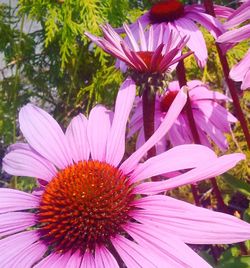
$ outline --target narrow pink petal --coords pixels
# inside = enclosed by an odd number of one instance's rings
[[[19,176],[25,176],[39,178],[44,180],[49,181],[55,176],[57,172],[55,167],[47,160],[33,150],[28,146],[25,149],[23,145],[23,148],[11,150],[3,159],[3,170],[8,173],[12,175]]]
[[[95,250],[95,266],[98,268],[119,268],[119,266],[113,255],[112,255],[106,247],[102,246],[97,246]]]
[[[144,31],[141,24],[139,20],[137,21],[138,25],[138,28],[140,40],[140,43],[141,49],[139,50],[143,51],[147,51],[147,43],[145,37]]]
[[[136,168],[132,174],[131,173],[132,182],[135,182],[165,173],[175,171],[197,167],[201,165],[217,158],[216,154],[210,149],[204,146],[195,144],[193,145],[189,144],[187,145],[183,145],[177,146],[171,149],[164,153],[158,155],[149,159],[145,162]]]
[[[138,45],[134,37],[132,31],[131,33],[130,27],[126,24],[124,22],[123,26],[125,31],[128,38],[127,40],[128,40],[131,45],[131,46],[134,51],[138,51],[140,50]]]
[[[146,225],[154,226],[168,234],[173,234],[179,237],[179,239],[186,243],[197,244],[225,244],[234,243],[250,239],[250,224],[247,223],[233,216],[223,213],[211,211],[211,210],[198,207],[183,201],[177,200],[170,197],[160,195],[162,196],[151,196],[143,198],[135,202],[135,206],[142,209],[135,212],[133,217]]]
[[[45,111],[33,105],[29,104],[22,108],[19,114],[20,129],[31,147],[35,149],[38,153],[55,165],[60,168],[64,168],[72,163],[71,152],[65,136],[57,122]]]
[[[66,266],[64,267],[67,268],[79,268],[81,267],[82,257],[82,256],[79,250],[75,252],[71,255],[71,256]]]
[[[165,265],[162,265],[162,267],[191,267],[212,268],[209,264],[204,261],[199,255],[194,252],[179,239],[171,233],[168,233],[160,228],[156,228],[156,227],[149,224],[138,224],[134,223],[125,227],[125,230],[141,245],[155,252],[163,254],[164,258]]]
[[[31,227],[36,224],[36,218],[34,213],[20,212],[12,212],[8,213],[0,214],[0,236],[4,236],[16,233],[24,230],[29,227]]]
[[[222,34],[225,30],[221,23],[217,19],[212,16],[205,13],[194,11],[190,12],[188,12],[185,17],[195,21],[196,21],[206,28],[214,37],[215,38],[216,38]]]
[[[93,256],[92,253],[88,252],[85,252],[80,268],[100,268],[95,265],[95,261]]]
[[[189,41],[188,39],[187,46],[191,49],[189,50],[193,51],[195,56],[198,61],[200,67],[203,68],[205,65],[208,57],[206,45],[203,35],[200,30],[191,19],[181,18],[177,20],[176,19],[175,24],[180,33],[182,37],[189,36],[190,36]]]
[[[231,8],[221,5],[214,5],[214,10],[216,17],[223,18],[224,18],[228,19],[230,15],[231,16],[234,12],[235,10]],[[225,26],[225,23],[222,25]]]
[[[72,154],[73,160],[77,163],[78,161],[85,160],[89,160],[90,150],[87,135],[87,125],[88,121],[84,115],[83,114],[79,114],[79,115],[73,118],[68,127],[65,134],[72,152]]]
[[[128,77],[123,84],[122,84],[117,96],[116,100],[114,117],[112,123],[107,142],[106,162],[111,164],[116,167],[120,162],[124,155],[125,147],[125,135],[127,122],[135,97],[136,92],[136,88],[135,84],[133,80]]]
[[[250,88],[250,67],[247,73],[246,73],[242,83],[241,88],[243,90]]]
[[[47,250],[47,247],[43,244],[41,242],[37,242],[27,247],[19,252],[17,255],[13,256],[11,256],[11,259],[5,264],[4,268],[22,267],[26,268],[31,267],[41,259]]]
[[[40,261],[40,262],[33,266],[33,268],[49,268],[53,267],[53,264],[59,260],[61,256],[62,255],[55,253],[53,253],[49,255]],[[56,267],[64,267],[60,265],[58,266]]]
[[[127,268],[140,268],[145,267],[150,268],[154,268],[161,267],[156,263],[160,263],[159,259],[164,260],[158,256],[157,255],[157,254],[145,247],[143,247],[139,245],[134,242],[127,239],[121,236],[117,235],[116,237],[112,239],[112,243],[120,256],[123,260]]]
[[[216,42],[223,43],[237,43],[242,41],[250,37],[250,24],[243,26],[240,28],[229,31],[220,36],[216,41]]]
[[[39,239],[37,232],[33,230],[34,231],[28,231],[9,236],[9,237],[0,240],[0,250],[1,254],[0,255],[0,259],[1,267],[7,267],[8,263],[14,258],[17,257],[18,259],[20,252],[25,251],[34,243]],[[43,248],[41,248],[42,252]]]
[[[245,159],[245,155],[238,153],[226,155],[210,161],[179,176],[174,177],[169,179],[165,181],[157,182],[149,182],[141,184],[136,187],[134,191],[137,193],[146,194],[155,194],[187,184],[193,183],[210,178],[217,176],[227,171],[232,168],[240,161]]]
[[[235,81],[243,81],[244,78],[246,74],[250,68],[249,66],[250,56],[250,48],[244,57],[240,62],[235,65],[234,65],[229,74],[230,78],[234,80]]]
[[[40,198],[31,194],[16,190],[12,189],[2,188],[0,190],[0,213],[11,212],[28,209],[34,208],[38,207],[40,202]]]
[[[161,125],[147,141],[147,142],[142,145],[136,152],[131,155],[128,159],[123,162],[120,168],[127,174],[131,172],[136,166],[145,153],[160,140],[161,140],[173,124],[176,119],[184,106],[186,102],[186,94],[182,88],[178,94],[172,104]]]
[[[92,109],[90,113],[89,118],[87,129],[87,134],[90,147],[91,155],[92,159],[94,160],[105,161],[107,140],[110,132],[110,124],[111,126],[110,117],[110,111],[105,108],[105,107],[101,105],[97,105]]]

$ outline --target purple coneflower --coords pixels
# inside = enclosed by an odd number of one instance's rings
[[[230,78],[235,81],[242,82],[241,87],[242,90],[250,88],[250,48],[244,58],[232,68],[229,74]],[[218,38],[216,42],[222,43],[228,45],[227,48],[229,48],[240,42],[249,38],[250,36],[250,23],[237,29],[234,29],[225,33]],[[243,3],[228,19],[228,21],[224,24],[226,28],[231,28],[236,26],[250,19],[250,11],[249,13],[250,5],[250,1],[248,0]]]
[[[178,0],[165,0],[155,4],[153,6],[149,11],[144,14],[134,23],[129,26],[133,34],[137,31],[139,21],[142,27],[142,28],[146,28],[148,24],[155,25],[163,25],[165,30],[172,31],[176,34],[183,38],[185,36],[189,37],[187,44],[191,51],[193,51],[196,59],[200,67],[204,67],[208,58],[206,44],[202,33],[197,26],[196,22],[200,23],[203,26],[216,38],[220,35],[225,31],[221,23],[215,18],[205,13],[205,8],[201,5],[196,4],[190,5],[186,5],[182,3]],[[215,14],[221,17],[226,18],[231,14],[233,10],[229,8],[215,5]],[[123,29],[118,29],[118,32],[123,32]],[[168,42],[168,40],[164,38],[163,42]]]
[[[236,122],[238,120],[222,106],[221,107],[220,102],[231,101],[228,97],[220,93],[210,90],[209,86],[198,80],[188,81],[187,83],[193,115],[202,144],[211,147],[210,140],[211,140],[223,151],[227,149],[228,145],[224,133],[231,133],[230,123]],[[163,138],[157,145],[157,151],[162,152],[166,150],[168,141],[173,146],[193,143],[193,136],[189,124],[189,122],[185,107],[184,107],[177,119],[168,132],[166,137]],[[161,94],[156,94],[155,111],[155,130],[159,127],[173,101],[180,90],[178,81],[169,82],[168,88]],[[135,132],[139,131],[137,142],[137,149],[145,142],[144,137],[142,111],[142,102],[141,98],[137,97],[136,106],[135,110],[130,122],[130,131],[129,136],[132,136]]]
[[[133,70],[140,73],[146,73],[150,74],[155,73],[165,73],[169,68],[180,60],[188,56],[191,52],[181,55],[180,53],[187,41],[187,37],[180,38],[174,35],[172,31],[168,29],[163,29],[162,25],[156,26],[151,26],[147,31],[143,30],[139,22],[134,32],[131,32],[130,28],[124,23],[124,27],[127,37],[124,41],[114,30],[109,24],[101,26],[104,34],[103,38],[94,36],[89,33],[85,33],[88,37],[105,51],[108,53],[121,60],[123,64],[119,62],[120,68],[124,71],[127,69],[124,63]]]
[[[188,183],[199,181],[226,171],[245,157],[241,154],[233,154],[217,158],[213,151],[201,145],[185,145],[176,147],[143,163],[138,163],[142,157],[165,133],[175,120],[186,101],[186,95],[180,91],[162,124],[150,139],[127,159],[122,161],[125,149],[125,134],[126,124],[135,96],[135,85],[131,79],[126,79],[118,94],[114,114],[100,105],[93,108],[88,119],[81,114],[74,118],[64,134],[56,121],[44,111],[30,104],[21,109],[19,117],[20,127],[28,144],[14,144],[3,160],[3,169],[11,174],[34,177],[44,180],[45,184],[40,191],[32,194],[12,189],[0,189],[0,233],[2,237],[0,241],[0,259],[1,267],[40,268],[56,267],[77,268],[84,267],[88,268],[139,267],[211,267],[184,243],[196,244],[233,243],[250,238],[250,225],[232,216],[194,206],[157,193]],[[144,182],[144,180],[162,173],[186,169],[190,170],[181,175],[159,183]]]

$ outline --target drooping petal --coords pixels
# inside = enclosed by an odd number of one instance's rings
[[[19,116],[20,128],[24,136],[32,148],[38,152],[41,155],[59,168],[64,168],[70,164],[72,164],[71,152],[65,136],[57,122],[47,113],[41,109],[33,105],[29,104],[21,109]]]
[[[36,218],[34,213],[20,212],[10,212],[8,213],[0,214],[0,236],[4,236],[16,233],[24,230],[29,227],[31,227],[36,224]]]
[[[10,151],[3,159],[3,170],[8,173],[12,175],[19,176],[25,176],[39,178],[44,180],[49,181],[55,176],[57,172],[55,167],[48,160],[44,158],[33,150],[28,146],[21,146],[24,148],[10,150]]]
[[[245,155],[238,153],[226,155],[210,161],[181,175],[169,179],[165,181],[157,182],[149,182],[143,183],[137,186],[134,190],[135,193],[147,194],[150,195],[155,194],[177,187],[181,186],[186,184],[193,183],[203,180],[217,176],[227,171],[235,166],[241,160],[245,159]]]
[[[35,208],[39,206],[40,198],[31,194],[16,190],[12,189],[1,188],[0,191],[0,213],[19,211],[22,210]]]
[[[110,117],[110,111],[105,108],[105,107],[101,105],[97,105],[92,109],[90,113],[89,118],[87,129],[87,134],[90,147],[91,156],[93,160],[105,161],[106,151],[107,141],[110,131],[110,124],[111,126]]]
[[[170,128],[178,116],[184,106],[186,102],[186,93],[182,90],[180,90],[180,91],[173,102],[168,112],[159,128],[155,131],[153,135],[134,153],[126,160],[123,163],[120,168],[125,172],[123,173],[128,173],[132,171],[136,166],[145,153],[161,139],[163,138],[163,137]]]
[[[186,36],[190,36],[189,40],[187,42],[187,46],[191,49],[189,50],[193,51],[197,61],[198,61],[200,67],[202,68],[205,66],[207,59],[208,55],[207,54],[207,50],[205,41],[203,35],[199,29],[191,19],[184,18],[180,18],[174,22],[176,26],[182,37]]]
[[[247,73],[246,73],[244,78],[242,82],[241,89],[244,90],[250,88],[250,67]]]
[[[125,149],[125,138],[126,126],[129,114],[132,108],[135,97],[136,92],[136,88],[135,84],[131,78],[127,78],[121,87],[119,91],[116,99],[115,112],[107,142],[106,162],[111,163],[114,167],[118,165],[123,157]]]
[[[220,43],[235,43],[235,44],[244,40],[250,37],[250,24],[243,26],[240,28],[225,32],[224,34],[219,37],[216,41]]]
[[[190,145],[183,145],[177,146],[171,149],[164,153],[158,155],[149,159],[145,162],[136,168],[132,174],[131,173],[132,182],[137,182],[144,179],[163,174],[164,173],[197,167],[205,163],[215,159],[217,157],[214,152],[210,149],[204,146],[200,145],[194,145],[188,144]]]
[[[140,224],[134,223],[125,227],[125,230],[141,245],[155,252],[162,254],[164,257],[164,266],[162,262],[162,267],[192,267],[194,268],[198,267],[205,268],[211,268],[211,266],[202,259],[199,255],[194,252],[180,239],[172,233],[168,233],[163,231],[159,228],[150,224]]]
[[[79,161],[84,160],[88,160],[89,158],[90,150],[87,135],[87,125],[88,121],[84,115],[83,114],[79,114],[79,115],[73,118],[68,127],[65,134],[71,149],[72,153],[73,160],[77,163]]]
[[[98,268],[108,268],[106,267],[113,268],[119,268],[119,266],[113,255],[112,255],[106,247],[102,246],[97,246],[95,250],[95,266]]]
[[[247,223],[233,216],[224,213],[216,212],[203,208],[198,207],[183,201],[178,200],[167,196],[160,195],[156,196],[150,196],[135,201],[134,205],[140,209],[135,214],[135,219],[143,223],[148,227],[148,225],[158,227],[156,228],[163,231],[167,234],[173,234],[179,237],[179,239],[186,243],[197,244],[225,244],[234,243],[250,239],[250,224]]]

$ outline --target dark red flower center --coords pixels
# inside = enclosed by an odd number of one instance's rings
[[[160,107],[161,111],[163,112],[167,112],[169,109],[174,100],[178,93],[178,91],[167,91],[163,97],[161,98]]]
[[[130,219],[129,212],[132,209],[130,205],[133,198],[132,190],[127,176],[123,175],[121,171],[109,164],[97,161],[81,161],[76,164],[72,165],[61,171],[53,178],[46,187],[41,199],[39,210],[37,214],[41,239],[56,252],[64,252],[78,249],[83,252],[86,250],[94,250],[96,245],[103,244],[107,245],[111,237],[122,232],[122,225]]]
[[[142,59],[143,63],[144,62],[146,66],[141,70],[144,72],[151,72],[151,73],[155,72],[160,71],[159,65],[161,62],[163,58],[163,56],[161,55],[158,56],[157,61],[154,61],[154,63],[152,63],[152,59],[154,54],[154,52],[150,51],[139,51],[135,53]]]
[[[184,6],[180,1],[176,0],[167,0],[154,4],[150,11],[150,17],[151,23],[156,23],[173,21],[183,16],[184,12]]]

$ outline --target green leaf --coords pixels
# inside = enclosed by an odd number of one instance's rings
[[[250,256],[233,257],[233,256],[228,259],[222,261],[217,264],[216,268],[249,268],[250,266]]]
[[[223,180],[231,186],[236,190],[249,197],[250,197],[250,185],[243,181],[236,178],[232,175],[228,173],[224,173],[222,176]]]

